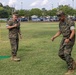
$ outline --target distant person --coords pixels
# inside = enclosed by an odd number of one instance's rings
[[[22,38],[20,28],[20,22],[18,20],[18,14],[14,13],[13,13],[12,17],[13,18],[8,21],[6,26],[9,31],[9,37],[12,51],[11,54],[12,54],[11,59],[11,60],[16,61],[20,61],[20,58],[17,57],[17,54],[19,42],[19,34],[21,39]]]
[[[53,42],[55,38],[62,34],[63,36],[60,47],[59,52],[59,57],[66,62],[66,63],[68,67],[68,71],[64,74],[67,75],[72,74],[73,73],[75,68],[76,68],[76,64],[74,60],[71,56],[71,54],[75,41],[75,24],[72,20],[68,19],[63,11],[59,11],[58,13],[57,11],[57,16],[58,16],[60,21],[59,26],[59,30],[51,39]]]

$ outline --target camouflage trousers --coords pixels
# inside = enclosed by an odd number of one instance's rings
[[[59,51],[59,55],[58,53],[59,57],[63,60],[66,61],[69,71],[70,70],[74,69],[73,68],[73,63],[74,61],[72,57],[71,58],[71,54],[73,46],[74,45],[69,45],[64,43],[64,40],[66,39],[62,39]]]
[[[16,56],[17,54],[18,49],[19,39],[18,38],[16,39],[10,39],[10,42],[12,51],[11,52],[12,56]]]

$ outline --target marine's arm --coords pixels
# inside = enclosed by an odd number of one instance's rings
[[[22,38],[21,29],[20,31],[19,29],[19,34],[21,40]]]
[[[12,26],[9,25],[5,27],[8,29],[11,29],[17,27],[17,24],[16,24]]]
[[[75,33],[75,23],[73,22],[71,22],[71,28],[70,26],[71,33],[69,38],[65,39],[65,43],[68,43],[70,41],[72,41],[70,40],[74,37]]]
[[[17,27],[17,24],[14,24],[13,26],[13,21],[9,20],[7,23],[6,27],[7,29],[11,29]]]
[[[54,40],[54,39],[61,35],[61,32],[59,30],[51,39],[53,42]]]
[[[71,33],[69,39],[72,39],[74,37],[75,33],[75,24],[72,20],[71,24],[71,28],[70,26]]]
[[[73,29],[72,31],[71,29],[71,34],[69,38],[70,39],[72,39],[75,34],[75,29]]]
[[[18,32],[21,40],[22,38],[22,36],[20,26],[20,21],[18,25],[19,25],[18,28]]]

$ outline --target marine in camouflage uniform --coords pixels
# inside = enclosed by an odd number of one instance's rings
[[[56,14],[60,17],[63,16],[64,20],[63,18],[63,21],[60,21],[59,25],[59,29],[58,33],[54,36],[52,37],[52,41],[61,34],[63,35],[63,37],[60,45],[59,54],[58,54],[60,58],[64,60],[65,61],[66,61],[68,68],[68,73],[67,71],[66,75],[72,73],[74,70],[76,66],[76,64],[74,60],[71,56],[71,54],[75,41],[75,23],[70,19],[69,19],[66,17],[64,12],[61,11]],[[64,19],[64,17],[65,17],[65,18]]]
[[[13,14],[13,19],[9,20],[7,23],[7,27],[9,30],[9,37],[12,51],[11,54],[12,52],[12,60],[21,60],[15,56],[17,56],[18,47],[19,43],[19,35],[21,35],[20,30],[20,22],[18,20],[18,15],[17,14]]]

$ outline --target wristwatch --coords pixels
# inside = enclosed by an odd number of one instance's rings
[[[71,39],[69,37],[69,41],[71,41]]]

